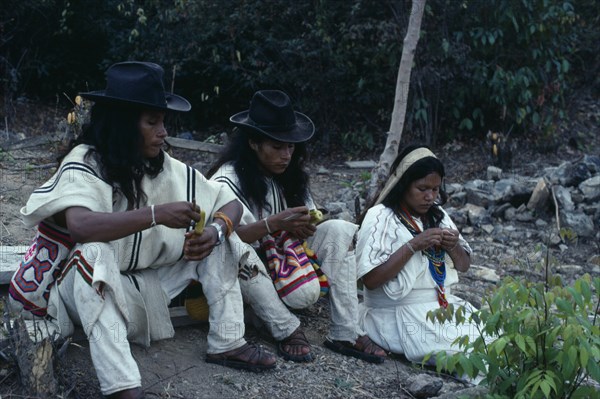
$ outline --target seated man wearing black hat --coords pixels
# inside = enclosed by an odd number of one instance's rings
[[[321,292],[319,283],[314,284],[318,274],[307,271],[303,276],[298,271],[305,268],[306,260],[314,252],[322,270],[328,278],[331,324],[324,345],[334,351],[378,364],[384,361],[385,351],[370,340],[358,327],[357,269],[352,242],[358,228],[355,224],[341,220],[329,220],[315,226],[308,211],[316,208],[309,192],[309,176],[304,170],[306,155],[305,143],[313,136],[315,128],[309,117],[293,110],[289,97],[279,90],[263,90],[255,93],[250,104],[250,109],[234,115],[229,119],[236,127],[228,145],[207,175],[212,179],[226,184],[244,205],[244,212],[239,226],[236,230],[242,240],[253,245],[267,264],[268,270],[263,263],[256,268],[244,270],[240,273],[240,283],[244,299],[278,342],[278,351],[285,359],[300,362],[313,361],[311,347],[300,326],[300,321],[288,308],[304,308],[315,303]]]
[[[90,124],[72,144],[53,177],[33,192],[21,213],[26,224],[38,227],[38,234],[10,284],[11,303],[38,316],[48,316],[58,324],[62,336],[71,335],[76,324],[82,326],[88,338],[92,358],[103,394],[113,398],[143,398],[140,373],[129,347],[130,342],[148,345],[154,340],[173,337],[174,333],[167,306],[192,281],[200,281],[210,306],[207,362],[254,370],[275,368],[276,358],[258,346],[246,343],[244,336],[243,303],[238,278],[238,265],[248,263],[250,250],[232,231],[240,219],[242,208],[235,196],[220,184],[209,181],[198,172],[169,156],[162,148],[167,136],[164,121],[166,111],[188,111],[191,107],[186,99],[164,91],[162,67],[144,62],[126,62],[113,65],[107,71],[107,89],[81,95],[94,101]],[[204,212],[209,223],[203,230],[190,227],[201,219],[200,210]]]

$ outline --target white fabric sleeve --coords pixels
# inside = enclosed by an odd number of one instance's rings
[[[398,222],[397,218],[390,209],[382,205],[378,205],[368,211],[358,234],[357,250],[358,278],[362,277],[372,270],[388,261],[391,255],[412,238],[410,232]],[[407,295],[414,287],[416,281],[422,278],[427,269],[427,259],[419,252],[409,259],[396,277],[385,283],[382,287],[387,296],[394,300],[398,300]]]
[[[112,186],[102,179],[101,175],[93,160],[93,156],[86,159],[85,157],[90,147],[86,145],[78,145],[62,161],[58,170],[50,179],[31,194],[27,203],[21,210],[24,223],[29,227],[33,227],[43,220],[61,211],[74,206],[84,207],[97,212],[112,212],[112,205],[113,191]]]

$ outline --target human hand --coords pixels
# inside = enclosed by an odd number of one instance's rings
[[[216,229],[209,226],[204,228],[200,234],[193,230],[185,233],[184,255],[187,260],[201,260],[207,257],[212,251],[218,239],[218,235]]]
[[[306,238],[313,236],[317,228],[314,224],[310,223],[309,224],[302,226],[300,226],[294,229],[289,231],[292,236],[302,240],[308,239]]]
[[[194,202],[180,201],[179,202],[175,202],[158,205],[155,205],[155,217],[157,224],[161,224],[171,228],[186,228],[193,224],[192,221],[195,222],[201,220],[200,209]]]
[[[444,228],[442,231],[442,240],[441,245],[443,249],[449,252],[455,248],[458,244],[459,235],[459,231],[453,229]]]
[[[274,231],[283,230],[290,232],[299,231],[307,231],[311,229],[307,229],[310,224],[310,216],[308,212],[308,208],[305,206],[301,206],[287,209],[274,215],[269,216],[268,221],[269,225],[273,228]]]
[[[410,242],[415,251],[421,251],[425,249],[429,248],[433,246],[442,246],[442,228],[431,228],[427,229],[414,237]]]

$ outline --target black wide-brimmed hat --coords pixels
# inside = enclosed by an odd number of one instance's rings
[[[309,140],[313,135],[315,130],[314,125],[309,117],[299,112],[294,111],[289,98],[286,93],[278,90],[262,90],[255,93],[251,101],[249,110],[240,112],[230,117],[230,121],[236,125],[245,128],[249,128],[265,135],[275,140],[290,143],[300,143]]]
[[[185,112],[191,110],[191,105],[185,98],[165,91],[163,81],[164,71],[162,67],[154,63],[130,61],[113,64],[107,69],[106,74],[107,85],[105,90],[80,93],[82,97],[98,102],[113,102],[165,110],[181,111]]]

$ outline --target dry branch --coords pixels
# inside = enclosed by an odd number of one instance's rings
[[[57,383],[54,377],[53,363],[54,359],[54,348],[50,337],[46,337],[39,342],[35,342],[31,339],[23,318],[20,316],[13,320],[12,326],[8,330],[11,345],[14,350],[14,357],[18,367],[22,385],[29,389],[30,394],[34,395],[41,398],[50,398],[54,397],[57,390]]]
[[[378,165],[373,169],[369,189],[369,198],[373,197],[378,189],[389,173],[390,167],[397,155],[400,141],[402,135],[406,114],[409,86],[414,56],[420,35],[420,29],[426,0],[413,0],[411,10],[407,31],[403,43],[402,55],[397,77],[394,105],[392,113],[391,122],[385,147],[380,157]]]
[[[180,148],[200,151],[218,154],[223,149],[222,145],[197,141],[193,140],[182,139],[174,137],[167,137],[165,140],[170,146]]]

